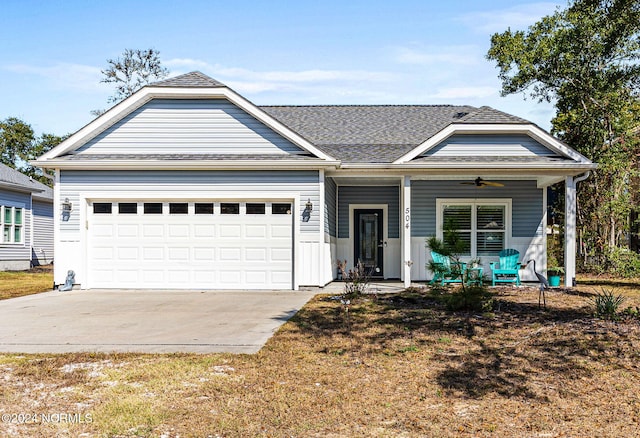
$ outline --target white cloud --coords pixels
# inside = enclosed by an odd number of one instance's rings
[[[184,70],[190,71],[194,69],[199,69],[206,73],[211,75],[220,80],[224,78],[231,78],[237,82],[246,81],[256,82],[256,89],[266,88],[270,90],[274,86],[266,84],[282,83],[308,83],[332,81],[353,81],[357,80],[376,81],[392,81],[395,75],[385,72],[380,72],[361,70],[322,70],[318,69],[297,71],[255,71],[243,68],[233,67],[227,67],[217,64],[211,64],[204,61],[193,59],[171,59],[164,64],[168,67],[175,67],[182,72]]]
[[[421,50],[405,47],[398,47],[394,49],[394,59],[399,63],[404,64],[427,65],[440,65],[444,64],[455,65],[471,65],[478,62],[478,55],[479,51],[477,47],[469,46],[451,46],[442,48],[426,48]]]
[[[58,63],[53,65],[44,67],[24,64],[17,64],[7,65],[1,68],[7,71],[24,75],[32,75],[42,77],[54,87],[60,89],[81,91],[86,92],[101,91],[105,91],[105,84],[100,83],[102,76],[100,68],[86,65],[67,63]]]
[[[481,33],[490,34],[504,31],[508,28],[522,30],[533,24],[544,16],[552,14],[560,4],[551,2],[540,2],[534,3],[519,5],[500,10],[477,12],[471,12],[461,15],[458,20],[472,29]]]
[[[468,99],[466,100],[475,99],[482,99],[498,95],[498,91],[495,87],[485,86],[469,86],[467,87],[452,87],[439,89],[435,94],[429,95],[429,98],[436,99]]]

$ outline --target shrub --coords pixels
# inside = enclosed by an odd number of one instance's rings
[[[492,310],[494,305],[494,300],[493,293],[489,292],[484,286],[468,286],[464,288],[460,288],[452,293],[444,296],[444,300],[446,308],[451,311],[468,310],[480,312],[487,312]]]
[[[626,278],[639,277],[640,275],[640,255],[627,248],[614,247],[610,249],[609,257],[609,261],[611,265],[611,273],[617,276]]]
[[[601,292],[597,292],[596,297],[592,299],[594,307],[594,313],[596,317],[609,320],[617,319],[618,315],[618,310],[624,301],[624,297],[621,295],[614,295],[612,288],[608,290],[603,288]]]
[[[343,273],[343,278],[345,282],[344,292],[344,296],[348,298],[354,298],[366,293],[370,282],[370,275],[362,261],[358,261],[357,265],[346,273]]]

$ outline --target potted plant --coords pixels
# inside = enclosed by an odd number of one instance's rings
[[[552,266],[547,269],[548,280],[550,288],[551,287],[558,287],[560,286],[561,276],[564,272],[564,268],[559,266]]]

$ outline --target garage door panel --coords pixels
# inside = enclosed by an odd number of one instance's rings
[[[167,233],[169,238],[189,238],[190,226],[187,224],[179,224],[181,225],[170,224],[168,227],[168,233]]]
[[[193,257],[195,261],[200,262],[211,262],[215,261],[215,248],[211,247],[196,247],[193,249],[194,253]]]
[[[117,256],[119,260],[130,260],[137,261],[139,258],[139,251],[138,247],[117,247]]]
[[[292,253],[290,248],[271,248],[270,253],[270,260],[276,262],[292,262]]]
[[[112,261],[114,257],[113,256],[114,254],[113,247],[109,246],[110,247],[105,247],[95,246],[93,250],[93,254],[94,258],[98,261]]]
[[[198,285],[203,285],[198,287],[207,287],[207,285],[211,285],[216,283],[216,275],[215,271],[210,270],[194,270],[193,274],[193,278],[197,286]]]
[[[205,224],[194,224],[194,237],[199,238],[213,238],[216,236],[215,232],[216,230],[215,225]]]
[[[267,248],[246,248],[245,253],[245,260],[249,262],[262,262],[267,263]]]
[[[240,270],[227,271],[229,270],[221,270],[219,276],[221,286],[222,285],[229,288],[234,285],[240,285],[242,276]]]
[[[131,269],[132,270],[126,269],[119,269],[114,272],[115,276],[115,281],[121,283],[125,285],[136,285],[140,283],[140,278],[139,271]]]
[[[190,247],[168,247],[168,261],[186,261],[190,259]]]
[[[271,285],[278,285],[277,288],[286,288],[286,286],[281,286],[284,285],[291,284],[292,278],[291,272],[287,270],[280,271],[271,271]]]
[[[160,224],[142,224],[143,233],[144,238],[160,238],[164,236],[164,225]]]
[[[245,279],[246,283],[255,286],[261,286],[264,288],[266,287],[268,274],[264,271],[245,271]]]
[[[93,236],[96,238],[100,238],[102,237],[109,238],[113,237],[114,233],[114,225],[112,224],[99,224],[93,226],[92,229]]]
[[[274,238],[282,238],[291,239],[291,223],[287,223],[289,224],[273,225],[270,227],[271,233],[271,237]]]
[[[241,254],[242,252],[240,248],[234,247],[220,247],[219,250],[219,260],[223,262],[227,262],[231,261],[236,262],[241,262]]]
[[[158,284],[162,285],[165,281],[165,271],[157,269],[153,270],[143,269],[142,272],[142,279],[145,284],[150,285],[154,284]]]
[[[225,238],[240,238],[241,236],[242,227],[239,225],[235,225],[223,224],[219,226],[220,232],[220,237]]]
[[[267,225],[246,225],[245,230],[245,237],[250,239],[252,238],[263,239],[267,237]]]
[[[292,215],[272,215],[270,209],[266,208],[266,214],[244,214],[246,209],[240,208],[240,214],[224,215],[218,213],[220,207],[216,206],[216,214],[194,214],[195,208],[191,205],[188,214],[169,214],[168,201],[164,201],[163,214],[144,214],[139,206],[137,214],[104,214],[93,214],[89,207],[89,287],[113,288],[118,287],[128,288],[217,289],[267,289],[292,287],[293,252]]]
[[[116,235],[120,238],[134,238],[138,237],[139,227],[137,224],[122,224],[118,226]]]

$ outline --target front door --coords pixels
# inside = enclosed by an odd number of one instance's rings
[[[359,209],[354,211],[354,226],[355,246],[354,250],[355,262],[359,261],[363,262],[369,274],[373,277],[383,277],[383,252],[384,248],[383,219],[383,209]]]

